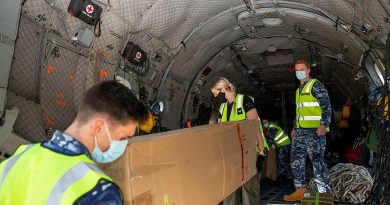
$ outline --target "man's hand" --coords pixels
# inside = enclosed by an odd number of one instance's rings
[[[291,138],[294,138],[296,134],[296,132],[294,128],[291,132]]]
[[[264,156],[266,156],[266,151],[265,150],[261,150],[259,153],[259,155]]]
[[[326,134],[326,126],[324,125],[320,125],[320,126],[317,130],[317,135],[320,136],[325,136]]]

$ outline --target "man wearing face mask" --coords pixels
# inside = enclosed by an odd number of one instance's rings
[[[0,200],[2,205],[43,204],[75,204],[79,205],[102,204],[118,205],[123,203],[123,197],[119,187],[95,165],[94,161],[100,163],[112,162],[124,153],[127,145],[127,138],[134,134],[138,122],[146,119],[147,110],[136,98],[128,88],[115,81],[104,81],[90,88],[84,95],[79,107],[78,113],[73,123],[63,132],[57,130],[51,139],[42,143],[19,146],[14,155],[0,164]]]
[[[308,153],[313,165],[314,179],[319,193],[331,193],[331,183],[325,158],[326,136],[326,132],[329,131],[329,126],[331,122],[331,114],[332,110],[328,93],[323,84],[317,80],[310,78],[310,63],[306,60],[301,59],[296,61],[295,66],[296,76],[300,82],[299,88],[296,91],[296,118],[294,122],[294,127],[291,133],[292,140],[290,160],[296,191],[289,195],[284,196],[284,201],[300,201],[303,197],[306,190],[307,182],[305,178],[305,167],[306,157]]]

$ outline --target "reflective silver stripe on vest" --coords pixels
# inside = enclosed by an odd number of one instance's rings
[[[276,142],[279,138],[283,136],[284,132],[282,130],[281,133],[274,138],[274,139]]]
[[[320,106],[318,102],[303,102],[298,104],[297,103],[297,108],[304,107],[318,107]]]
[[[277,140],[277,144],[280,144],[288,139],[288,136],[285,136],[285,137],[278,141]]]
[[[306,88],[305,93],[309,93],[310,91],[310,87],[311,89],[312,85],[315,81],[316,80],[311,80],[313,79],[309,80],[309,83]]]
[[[298,118],[299,121],[303,120],[308,121],[316,121],[321,120],[321,116],[302,116]]]
[[[220,114],[223,115],[223,111],[225,106],[225,103],[222,103],[219,109]]]
[[[237,101],[237,108],[242,108],[244,95],[239,94]]]
[[[63,195],[65,192],[70,186],[78,181],[85,176],[86,173],[91,169],[100,173],[104,173],[102,171],[93,164],[84,162],[79,162],[71,168],[61,177],[52,190],[46,203],[48,205],[59,205],[61,202]]]
[[[10,158],[8,162],[6,162],[5,167],[4,165],[3,171],[0,177],[0,186],[1,188],[3,181],[4,183],[5,178],[8,174],[11,169],[22,155],[23,154],[30,149],[33,145],[31,144],[29,145],[27,145],[27,146],[23,151],[16,155]]]

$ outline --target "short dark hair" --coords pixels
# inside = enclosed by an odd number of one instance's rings
[[[310,62],[306,59],[298,59],[296,60],[294,65],[301,64],[305,64],[308,69],[310,69]]]
[[[77,118],[81,123],[85,123],[91,117],[95,114],[105,114],[115,121],[117,121],[122,124],[128,123],[129,120],[134,120],[140,122],[144,121],[147,116],[147,110],[145,106],[137,99],[130,89],[115,80],[107,80],[99,83],[87,90],[83,97],[78,110]]]

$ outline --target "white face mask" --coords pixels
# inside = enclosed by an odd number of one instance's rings
[[[305,79],[306,75],[306,71],[296,71],[296,76],[298,80],[301,80]]]
[[[106,122],[104,122],[105,129],[110,141],[110,145],[108,149],[104,152],[98,147],[97,142],[96,135],[95,138],[95,146],[93,150],[92,157],[93,160],[99,163],[108,163],[113,161],[120,157],[125,152],[128,142],[128,140],[112,140],[112,138],[107,127]]]

